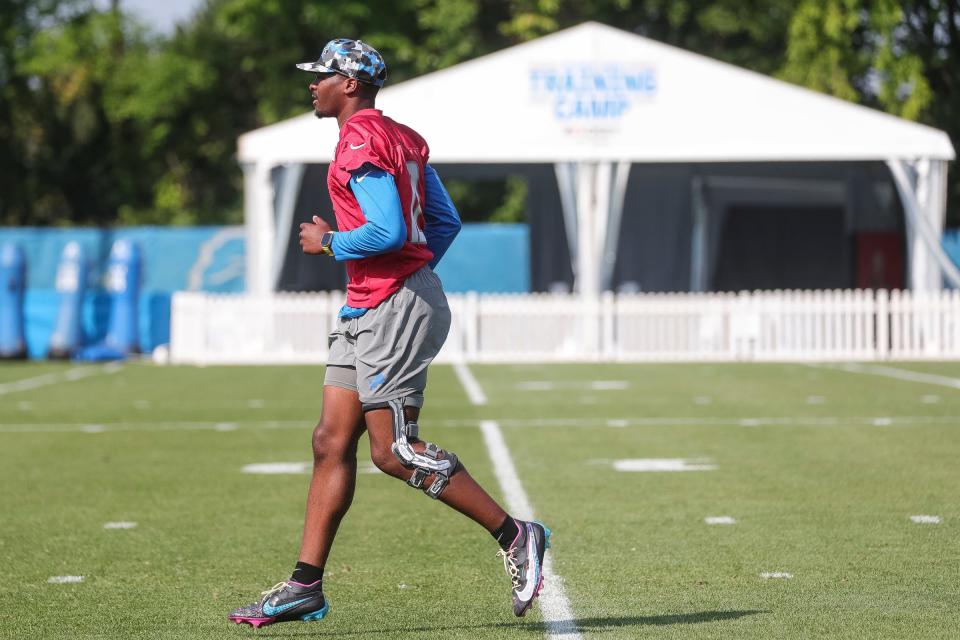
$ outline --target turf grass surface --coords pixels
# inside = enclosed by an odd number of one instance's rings
[[[554,569],[561,576],[578,628],[584,638],[803,638],[818,637],[955,638],[960,625],[960,545],[956,534],[960,502],[960,390],[818,367],[784,364],[472,366],[490,404],[473,407],[450,367],[433,366],[421,425],[424,437],[456,452],[494,497],[502,497],[477,423],[482,419],[497,420],[536,514],[554,528]],[[197,638],[317,636],[361,638],[541,638],[545,629],[538,607],[520,621],[509,610],[509,587],[488,534],[442,505],[371,469],[363,438],[357,494],[333,550],[324,583],[333,610],[323,622],[275,625],[256,631],[227,622],[225,614],[290,574],[298,547],[308,475],[244,475],[246,463],[309,461],[310,432],[320,412],[322,367],[160,367],[132,363],[113,373],[98,365],[71,381],[74,364],[0,365],[0,385],[50,374],[57,380],[32,389],[0,390],[0,599],[0,638]],[[684,458],[715,464],[716,470],[672,473],[616,472],[612,461],[636,458]],[[897,364],[898,368],[960,378],[959,363]],[[80,584],[49,584],[49,576],[84,575]],[[135,530],[104,530],[111,521],[136,521]],[[706,525],[705,516],[735,517],[735,525]],[[941,524],[915,524],[910,515],[939,515]],[[789,572],[793,578],[762,579],[763,572]]]

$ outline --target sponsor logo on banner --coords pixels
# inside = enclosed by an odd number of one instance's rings
[[[652,102],[656,97],[658,89],[658,79],[656,69],[649,64],[637,63],[590,64],[586,63],[570,63],[566,64],[545,64],[532,67],[529,73],[531,97],[534,103],[549,106],[553,118],[564,127],[568,133],[599,133],[615,131],[634,105]]]

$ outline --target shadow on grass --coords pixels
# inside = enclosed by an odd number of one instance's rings
[[[605,627],[614,627],[658,625],[693,624],[735,619],[770,612],[765,610],[735,610],[733,611],[708,611],[684,614],[649,616],[605,617],[579,618],[573,621],[564,621],[558,624],[567,625],[571,622],[579,629],[586,630],[601,630]]]
[[[707,623],[740,618],[770,612],[765,610],[731,610],[729,611],[708,611],[673,615],[589,617],[554,622],[549,627],[559,635],[580,631],[601,632],[618,628],[633,627]],[[485,624],[443,625],[408,627],[395,627],[324,632],[312,624],[309,630],[295,630],[287,628],[271,633],[269,629],[260,631],[257,637],[283,637],[304,635],[323,636],[374,636],[380,634],[400,634],[489,629],[510,629],[543,635],[547,626],[546,622],[519,621],[512,623],[501,622]]]

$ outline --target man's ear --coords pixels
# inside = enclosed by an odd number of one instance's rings
[[[344,85],[344,93],[351,97],[356,96],[360,88],[360,84],[358,80],[354,78],[346,77]]]

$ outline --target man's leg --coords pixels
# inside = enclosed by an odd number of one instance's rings
[[[324,567],[340,522],[351,504],[355,489],[357,461],[356,457],[358,441],[363,432],[364,423],[357,392],[327,384],[324,388],[321,420],[314,430],[312,439],[314,462],[313,472],[307,502],[302,542],[299,557],[300,561],[319,567]]]
[[[508,515],[472,477],[461,462],[440,495],[439,500],[475,521],[492,533],[504,522]],[[365,414],[365,418],[371,446],[371,455],[376,466],[389,475],[407,481],[413,472],[403,466],[391,450],[394,441],[393,428],[393,413],[390,408],[368,410]],[[419,407],[405,407],[407,421],[416,421],[419,414]],[[425,446],[421,440],[412,440],[411,445],[416,453],[422,453]],[[433,474],[424,481],[424,486],[430,486],[434,479]]]
[[[277,622],[319,620],[324,618],[329,610],[329,603],[323,594],[322,583],[322,570],[327,558],[340,521],[350,506],[355,488],[357,443],[364,430],[360,403],[356,391],[328,384],[324,386],[323,406],[321,418],[313,433],[314,468],[308,498],[302,544],[298,563],[292,578],[263,593],[260,600],[234,610],[228,617],[238,624],[245,623],[258,627]]]
[[[541,523],[516,520],[507,514],[470,475],[455,455],[415,438],[407,437],[407,442],[416,454],[412,459],[408,449],[402,463],[392,449],[397,442],[394,426],[399,414],[394,415],[397,405],[384,409],[377,408],[366,411],[365,416],[371,447],[372,458],[379,468],[389,475],[409,481],[434,497],[474,520],[489,531],[500,545],[505,569],[511,578],[513,609],[516,616],[524,616],[543,587],[542,563],[552,532]],[[450,459],[454,461],[454,468],[447,470],[447,484],[439,484],[439,493],[435,493],[433,483],[438,477],[437,473],[431,473],[424,478],[417,477],[420,483],[412,481],[416,473],[423,473],[426,467],[436,469],[435,462]],[[403,408],[404,418],[408,424],[417,420],[420,409],[407,406]],[[404,431],[409,434],[413,430],[409,425]]]
[[[427,368],[442,348],[451,324],[451,313],[438,278],[427,267],[408,277],[401,289],[379,307],[372,309],[358,319],[356,338],[356,383],[371,444],[372,459],[380,469],[443,502],[487,529],[500,545],[505,567],[512,580],[514,613],[519,616],[526,612],[542,586],[542,561],[549,542],[550,531],[540,523],[519,521],[507,514],[472,477],[454,453],[418,439],[416,424],[427,380]]]

